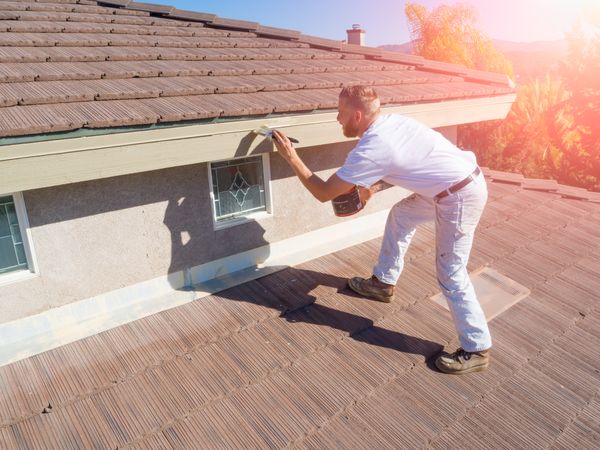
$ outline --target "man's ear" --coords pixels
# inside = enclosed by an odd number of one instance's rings
[[[364,116],[362,111],[358,109],[357,108],[354,112],[354,118],[356,122],[356,123],[360,123]]]

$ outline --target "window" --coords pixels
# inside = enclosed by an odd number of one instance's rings
[[[266,156],[249,157],[209,163],[211,186],[211,193],[215,223],[219,226],[239,223],[240,219],[263,212],[270,212],[269,188],[268,160]]]
[[[17,279],[35,272],[31,246],[29,242],[29,229],[22,197],[22,194],[0,195],[0,284]]]

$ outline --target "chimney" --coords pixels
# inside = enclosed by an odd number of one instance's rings
[[[351,29],[346,30],[347,32],[347,43],[352,44],[364,46],[365,44],[365,37],[366,31],[362,29],[359,24],[353,24]]]

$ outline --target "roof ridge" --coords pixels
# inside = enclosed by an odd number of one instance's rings
[[[178,9],[172,6],[152,3],[144,3],[131,0],[96,0],[99,6],[107,6],[120,8],[128,10],[148,12],[152,15],[179,20],[184,20],[203,23],[211,27],[241,30],[255,33],[259,36],[267,36],[273,38],[293,40],[319,48],[363,55],[367,58],[382,61],[402,63],[417,67],[421,70],[439,73],[450,73],[457,74],[466,81],[474,80],[480,82],[514,88],[514,82],[505,74],[484,71],[472,69],[460,65],[430,60],[421,56],[383,50],[383,48],[358,45],[336,40],[307,35],[295,30],[263,25],[257,22],[234,19],[223,18],[213,14]]]
[[[510,172],[491,169],[487,167],[481,167],[485,177],[491,181],[518,185],[525,189],[558,194],[566,198],[588,201],[595,203],[600,203],[600,192],[589,191],[587,189],[574,186],[561,184],[553,179],[527,178],[519,172]]]

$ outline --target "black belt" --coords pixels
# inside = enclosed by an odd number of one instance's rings
[[[468,185],[472,181],[479,175],[481,171],[479,167],[476,167],[474,171],[464,179],[447,189],[437,194],[434,198],[435,200],[439,200],[445,197],[458,191]]]

